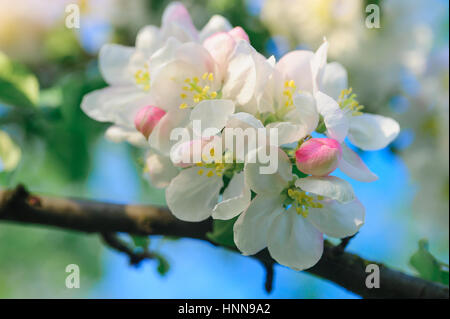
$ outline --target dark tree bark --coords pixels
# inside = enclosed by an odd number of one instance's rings
[[[0,220],[4,221],[27,224],[33,224],[56,227],[74,231],[100,234],[108,245],[129,255],[131,263],[137,263],[144,258],[153,258],[152,253],[146,251],[138,256],[113,234],[120,232],[136,235],[160,235],[192,238],[210,242],[206,234],[212,230],[212,219],[196,223],[183,222],[175,218],[167,208],[138,205],[122,205],[83,200],[47,197],[29,194],[24,187],[20,186],[12,190],[0,191]],[[405,274],[376,262],[366,260],[354,254],[345,252],[346,240],[340,245],[336,246],[326,243],[323,256],[317,264],[306,271],[312,274],[333,282],[348,290],[366,298],[449,298],[449,290],[447,286],[431,282]],[[270,290],[273,276],[273,271],[272,267],[275,262],[266,249],[251,257],[258,259],[267,269],[266,289]],[[380,288],[367,288],[365,283],[367,275],[365,267],[369,264],[377,264],[380,268]]]

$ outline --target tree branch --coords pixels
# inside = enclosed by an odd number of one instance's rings
[[[82,200],[46,197],[29,194],[22,185],[13,190],[0,191],[0,220],[28,224],[36,224],[55,227],[89,233],[99,233],[110,246],[131,256],[129,251],[113,234],[119,232],[145,236],[152,235],[161,235],[192,238],[210,242],[205,235],[212,230],[212,219],[196,223],[184,222],[175,218],[166,208],[138,205],[124,205]],[[305,271],[333,282],[365,298],[449,298],[449,290],[447,286],[417,278],[392,269],[379,263],[366,260],[354,254],[346,252],[341,248],[326,243],[323,256],[317,265]],[[365,271],[367,264],[376,264],[380,266],[380,288],[367,288],[365,284],[367,275]],[[266,249],[251,257],[258,259],[268,270],[274,262]],[[271,289],[272,275],[269,271],[266,282],[266,288]],[[150,258],[154,256],[133,256],[132,262],[144,258]]]

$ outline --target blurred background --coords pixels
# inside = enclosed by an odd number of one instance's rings
[[[428,238],[430,253],[448,269],[449,243],[449,100],[449,21],[448,0],[205,0],[201,1],[184,1],[199,29],[215,14],[222,14],[235,26],[240,25],[247,31],[254,47],[268,57],[272,55],[278,58],[291,49],[316,49],[325,35],[330,42],[329,61],[341,62],[348,69],[350,84],[367,111],[393,117],[401,124],[401,134],[388,149],[360,154],[368,166],[379,176],[379,180],[370,184],[352,182],[356,193],[367,208],[366,224],[347,248],[365,257],[415,275],[419,271],[410,265],[410,256],[417,254],[419,239]],[[164,192],[148,185],[143,168],[143,153],[129,145],[111,143],[102,136],[107,125],[93,121],[81,112],[80,103],[84,93],[106,86],[98,71],[97,54],[102,45],[110,42],[133,45],[138,29],[147,24],[159,25],[162,12],[169,1],[136,0],[52,0],[0,0],[0,188],[5,189],[23,182],[31,191],[48,195],[77,197],[124,203],[142,203],[164,205]],[[155,261],[145,261],[138,267],[130,267],[126,257],[104,246],[98,236],[34,227],[0,223],[0,298],[352,298],[356,296],[333,284],[307,274],[276,265],[273,292],[264,291],[265,270],[256,261],[203,242],[185,239],[150,238],[150,248],[164,256],[170,267],[162,270]],[[68,3],[78,3],[81,13],[81,29],[69,29],[64,26],[65,10]],[[81,289],[65,289],[65,266],[78,263],[81,274]],[[380,28],[366,28],[367,4],[377,4],[380,9]]]

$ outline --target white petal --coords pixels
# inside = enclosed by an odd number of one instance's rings
[[[162,154],[169,156],[170,152],[172,148],[176,143],[181,142],[178,140],[171,140],[170,138],[172,130],[179,128],[184,128],[188,124],[189,120],[189,115],[191,111],[187,109],[182,110],[176,109],[166,113],[160,120],[153,130],[149,137],[149,144],[152,148],[156,150]]]
[[[334,99],[337,100],[342,90],[347,89],[348,87],[348,78],[346,69],[339,63],[335,62],[331,62],[333,63],[328,63],[325,67],[319,88],[320,90]]]
[[[200,41],[204,42],[203,41],[210,36],[216,33],[222,32],[226,32],[232,29],[232,26],[228,20],[224,17],[220,15],[213,15],[208,22],[203,28],[200,33]]]
[[[391,118],[373,114],[364,113],[363,115],[357,116],[353,116],[350,121],[349,140],[356,146],[364,150],[376,150],[384,148],[396,138],[400,130],[399,124]]]
[[[304,126],[306,134],[311,134],[316,128],[318,124],[319,120],[319,114],[316,107],[314,98],[311,94],[307,92],[294,94],[293,101],[295,109],[287,114],[287,118],[292,122],[301,124]]]
[[[168,186],[173,178],[177,176],[179,172],[178,170],[172,163],[168,157],[154,153],[149,155],[146,159],[146,166],[148,170],[148,174],[152,185],[158,188],[164,188]]]
[[[369,168],[365,164],[362,160],[357,153],[352,150],[344,143],[341,144],[342,150],[342,158],[338,166],[341,171],[351,178],[363,182],[372,182],[377,180],[378,176],[371,172]]]
[[[303,91],[313,92],[313,79],[311,69],[311,61],[314,55],[313,51],[299,50],[290,52],[283,56],[280,60],[276,65],[277,70],[283,75],[284,79],[289,80],[294,80],[297,88]]]
[[[268,232],[273,221],[280,213],[284,212],[281,199],[279,195],[270,196],[264,195],[257,195],[252,201],[246,211],[240,215],[234,225],[234,241],[238,249],[245,255],[251,255],[256,253],[263,249],[267,246]]]
[[[151,95],[147,94],[133,86],[122,86],[120,87],[109,87],[94,91],[84,96],[81,105],[82,110],[90,117],[101,122],[112,122],[119,125],[131,128],[134,128],[134,117],[138,110],[143,107],[149,105],[154,105],[154,99]]]
[[[310,208],[307,219],[322,232],[329,236],[337,238],[342,238],[354,235],[361,228],[364,223],[365,215],[365,211],[364,207],[359,200],[355,199],[355,200],[345,204],[343,204],[333,200],[327,200],[321,201],[324,207],[322,208]]]
[[[292,166],[288,157],[284,151],[275,146],[262,146],[255,150],[249,152],[245,165],[244,170],[246,181],[251,189],[258,194],[278,194],[286,187],[288,182],[292,180],[293,177],[292,172]],[[268,163],[261,164],[261,154],[272,154]],[[274,173],[268,174],[260,170],[260,168],[264,168],[270,165],[272,168],[276,169]]]
[[[229,184],[225,190],[222,196],[222,201],[215,206],[213,210],[212,217],[215,219],[229,219],[233,218],[244,211],[248,207],[250,203],[251,197],[251,193],[249,188],[245,182],[244,173],[242,172],[233,176]]]
[[[319,113],[323,116],[324,120],[327,130],[327,135],[331,138],[338,140],[339,142],[343,142],[348,133],[349,127],[349,119],[341,109],[336,101],[327,95],[319,91],[315,95],[316,103]]]
[[[129,85],[133,83],[133,76],[129,66],[131,58],[135,52],[135,49],[131,47],[128,47],[116,44],[105,44],[101,49],[99,55],[99,68],[102,75],[106,82],[111,85]]]
[[[279,146],[296,142],[303,138],[307,135],[307,130],[305,126],[300,124],[297,124],[289,122],[274,122],[267,125],[266,128],[270,130],[274,129],[278,131],[278,143],[275,145]]]
[[[230,59],[223,89],[223,94],[224,98],[229,98],[237,101],[237,103],[243,105],[249,102],[255,92],[256,82],[257,81],[255,64],[251,53],[252,49],[246,41],[238,41],[235,51]]]
[[[185,42],[198,40],[198,32],[193,24],[192,20],[188,11],[182,3],[178,2],[173,2],[168,5],[164,11],[162,18],[162,25],[161,30],[164,38],[175,37],[181,41]]]
[[[314,194],[319,195],[336,200],[342,203],[347,203],[353,201],[355,198],[354,192],[351,184],[344,180],[334,176],[317,177],[309,176],[309,177],[297,179],[295,185],[303,190]]]
[[[167,204],[172,213],[178,218],[182,220],[195,222],[204,220],[211,216],[213,209],[218,202],[220,189],[222,188],[223,184],[222,178],[216,175],[209,177],[205,176],[205,172],[199,176],[200,167],[193,167],[182,170],[170,183],[166,191],[166,198]]]
[[[257,119],[252,115],[248,113],[242,112],[238,112],[240,113],[235,113],[230,115],[227,122],[226,127],[231,128],[240,128],[244,129],[251,128],[264,128],[264,126],[259,119]]]
[[[216,62],[219,72],[221,78],[226,73],[226,69],[228,65],[228,61],[229,57],[232,53],[236,45],[236,41],[228,33],[223,32],[212,35],[203,42],[203,45],[208,51]]]
[[[146,57],[150,57],[152,53],[154,53],[161,45],[162,41],[159,29],[153,25],[149,25],[144,27],[140,29],[136,39],[136,43],[135,44],[137,49],[143,51]]]
[[[313,80],[313,87],[315,93],[319,88],[319,83],[321,83],[323,75],[324,70],[326,65],[327,57],[328,46],[328,42],[325,40],[324,42],[318,49],[315,53],[314,56],[311,61],[311,69]]]
[[[229,100],[204,100],[197,104],[192,111],[190,115],[190,120],[192,121],[196,120],[201,122],[201,127],[202,131],[208,128],[214,128],[219,131],[223,129],[227,122],[229,116],[234,113],[235,107],[233,101]],[[194,131],[194,133],[201,137],[202,132],[198,132]]]
[[[309,268],[315,265],[321,258],[323,251],[323,234],[313,226],[308,220],[297,214],[295,210],[292,208],[280,214],[279,214],[273,222],[269,230],[268,247],[270,254],[278,263],[289,267],[295,270],[301,270]]]
[[[148,142],[145,138],[142,133],[141,133],[135,129],[114,125],[109,127],[105,133],[106,138],[113,142],[118,143],[125,141],[134,145],[138,147],[145,148],[149,148]]]

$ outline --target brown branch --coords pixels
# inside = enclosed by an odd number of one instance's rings
[[[177,219],[166,208],[138,205],[123,205],[83,200],[56,198],[31,195],[20,185],[15,190],[0,191],[0,220],[13,222],[51,226],[77,231],[102,234],[104,239],[110,246],[127,253],[126,249],[116,242],[113,235],[105,235],[120,232],[136,235],[161,235],[192,238],[208,241],[206,234],[212,230],[212,219],[197,223],[184,222]],[[363,297],[370,298],[449,298],[449,291],[447,286],[431,282],[405,274],[378,263],[369,261],[340,249],[337,255],[335,246],[326,243],[323,256],[315,266],[305,271],[333,282]],[[378,264],[380,268],[380,288],[367,288],[365,283],[367,275],[365,271],[367,264]],[[261,261],[266,268],[275,263],[266,250],[252,256]],[[269,272],[267,277],[266,288],[270,289],[273,274]]]
[[[101,235],[105,243],[112,248],[118,251],[126,254],[129,258],[130,265],[137,266],[145,259],[154,259],[158,257],[146,249],[142,251],[136,251],[125,242],[119,238],[117,234],[113,233],[103,233]]]

